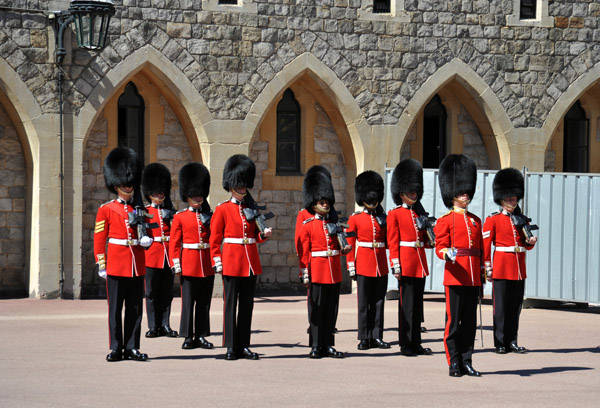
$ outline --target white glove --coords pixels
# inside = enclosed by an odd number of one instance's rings
[[[103,279],[106,279],[107,277],[106,269],[105,268],[103,269],[98,269],[98,276]]]
[[[454,262],[456,261],[456,257],[457,251],[455,248],[449,248],[445,254],[446,260],[448,260]]]
[[[354,262],[348,262],[347,267],[348,265],[348,273],[350,277],[354,277],[356,275],[356,271]]]
[[[173,267],[171,268],[173,273],[175,274],[179,274],[183,271],[181,269],[180,260],[178,259],[173,259]]]
[[[308,285],[310,282],[309,276],[308,269],[302,269],[301,271],[302,277],[302,281],[304,285]]]
[[[401,275],[402,272],[400,264],[398,259],[393,259],[392,262],[392,270],[394,275]]]
[[[100,253],[97,257],[98,261],[96,265],[97,265],[98,271],[98,276],[102,278],[102,279],[106,279],[107,275],[106,270],[106,264],[105,255]]]
[[[140,246],[141,246],[145,249],[149,248],[152,244],[153,243],[153,239],[148,236],[143,236],[139,241]]]
[[[491,282],[492,281],[493,271],[491,264],[491,262],[485,262],[484,265],[484,267],[486,275],[486,279]]]
[[[213,258],[214,262],[214,268],[216,273],[222,273],[223,271],[222,262],[220,257],[215,257]]]

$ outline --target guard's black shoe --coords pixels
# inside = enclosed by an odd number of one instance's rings
[[[495,352],[497,354],[507,354],[508,352],[506,348],[501,346],[502,347],[496,347]]]
[[[416,351],[415,351],[417,355],[430,355],[432,354],[432,350],[429,348],[423,347],[419,345],[419,346]]]
[[[237,356],[235,352],[232,348],[228,348],[226,353],[225,356],[225,360],[234,361],[232,360],[237,360]]]
[[[372,339],[371,342],[371,347],[376,348],[384,349],[388,349],[391,347],[390,343],[386,342],[381,339],[377,338],[379,339]]]
[[[158,329],[159,336],[175,337],[178,337],[178,332],[172,329],[168,326],[163,326]]]
[[[309,354],[309,358],[314,359],[319,359],[322,357],[320,351],[318,347],[313,347],[310,352]]]
[[[324,352],[325,356],[333,358],[344,358],[345,356],[343,352],[341,352],[337,351],[334,347],[330,346],[324,350]]]
[[[155,338],[159,336],[157,329],[153,328],[151,328],[145,333],[145,337],[148,338]]]
[[[130,350],[125,350],[124,357],[124,359],[139,361],[145,361],[148,359],[148,355],[144,353],[142,353],[137,349],[128,349]]]
[[[182,345],[182,349],[190,350],[196,348],[196,345],[192,338],[186,338]]]
[[[257,360],[259,359],[259,355],[257,353],[253,352],[248,348],[244,348],[241,352],[241,357],[242,357],[249,360]]]
[[[459,365],[457,362],[453,362],[449,367],[449,376],[454,377],[461,377],[462,375],[462,373]]]
[[[417,355],[413,349],[409,347],[401,347],[401,349],[400,354],[404,356],[409,356],[409,357]]]
[[[480,377],[481,375],[481,373],[473,368],[471,364],[467,363],[464,363],[463,366],[462,373],[467,375],[470,376]]]
[[[511,343],[510,346],[510,350],[516,353],[523,354],[527,352],[526,348],[524,347],[519,346],[515,343]]]
[[[122,359],[122,355],[121,351],[114,350],[110,350],[112,351],[106,356],[106,360],[110,362],[121,361]]]
[[[360,341],[357,347],[358,350],[368,350],[370,347],[370,340],[366,339]]]
[[[213,349],[214,347],[214,345],[210,342],[208,342],[204,337],[200,337],[194,340],[194,345],[197,347],[205,349]]]

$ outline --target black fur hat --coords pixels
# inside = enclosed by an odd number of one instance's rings
[[[229,192],[232,188],[239,187],[245,187],[249,189],[253,188],[256,170],[254,162],[247,156],[242,154],[237,154],[228,158],[224,167],[222,185],[225,190]]]
[[[444,158],[439,167],[439,184],[444,204],[451,209],[453,205],[453,198],[466,192],[472,200],[474,196],[476,187],[477,175],[477,170],[475,162],[467,156],[462,154],[452,154]]]
[[[312,176],[313,173],[321,173],[331,180],[331,174],[329,170],[325,167],[321,165],[314,165],[307,170],[305,176]]]
[[[110,152],[106,157],[104,161],[103,173],[104,173],[105,184],[108,190],[113,193],[117,193],[116,186],[133,186],[135,190],[139,188],[141,179],[141,166],[137,155],[133,149],[122,147],[117,147]]]
[[[417,194],[417,201],[421,199],[423,195],[423,169],[421,165],[417,160],[411,159],[405,159],[399,163],[395,168],[392,175],[391,188],[392,198],[396,205],[402,204],[401,194],[415,191]]]
[[[203,164],[196,162],[185,164],[179,171],[179,191],[181,200],[186,202],[188,197],[202,196],[206,201],[210,191],[210,175],[208,170]]]
[[[335,202],[335,195],[331,180],[327,175],[321,172],[316,172],[307,173],[304,179],[302,189],[303,205],[309,212],[313,213],[313,205],[318,201],[322,199],[328,200],[331,207]]]
[[[493,196],[495,204],[501,205],[501,200],[507,197],[516,196],[518,201],[524,197],[524,178],[521,172],[514,168],[506,168],[497,172],[493,181]]]
[[[364,206],[364,202],[371,204],[383,202],[384,192],[384,183],[382,177],[376,172],[368,170],[358,175],[355,180],[355,201],[360,206]]]
[[[154,193],[163,193],[166,201],[170,197],[172,180],[170,172],[166,166],[160,163],[151,163],[146,166],[143,171],[142,176],[141,186],[143,194],[147,201],[151,203],[150,195]]]

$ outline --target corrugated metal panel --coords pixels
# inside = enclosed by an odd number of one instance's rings
[[[526,196],[522,204],[525,212],[540,229],[535,235],[541,236],[535,249],[527,253],[527,270],[526,297],[588,303],[600,303],[600,174],[526,173]],[[477,189],[474,197],[468,209],[485,221],[485,217],[498,208],[493,199],[492,184],[496,171],[478,171]],[[426,169],[424,173],[424,194],[422,200],[423,206],[432,215],[439,218],[448,211],[442,202],[438,184],[438,170]],[[443,292],[443,261],[436,257],[432,250],[427,250],[430,273],[425,290],[435,292]],[[394,207],[389,189],[393,168],[387,168],[385,175],[386,189],[385,208],[388,210]],[[396,279],[389,279],[389,289],[397,289]],[[491,285],[487,284],[486,293],[491,294]]]

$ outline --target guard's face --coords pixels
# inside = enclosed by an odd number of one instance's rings
[[[313,207],[316,213],[323,216],[327,215],[330,210],[330,204],[328,200],[320,200],[316,202],[316,203]]]
[[[247,193],[247,188],[245,187],[235,187],[233,188],[232,189],[232,196],[238,200],[240,200],[244,198]]]
[[[516,196],[509,196],[511,197],[506,197],[501,201],[502,207],[505,211],[512,213],[515,209],[518,203],[518,200]]]
[[[120,185],[117,188],[118,197],[125,201],[128,201],[132,195],[134,190],[133,186],[126,186]]]
[[[403,203],[408,204],[406,205],[411,205],[415,203],[417,199],[417,192],[415,191],[411,191],[409,192],[403,193],[401,196]]]
[[[150,193],[150,198],[153,203],[157,205],[161,205],[164,201],[166,197],[164,193],[152,193],[151,195]]]
[[[463,193],[459,195],[455,197],[454,196],[453,203],[455,207],[466,209],[467,207],[470,202],[470,198],[469,194],[465,193]]]
[[[197,209],[201,207],[203,202],[204,202],[204,197],[200,196],[197,196],[193,197],[188,197],[187,201],[192,208]]]

